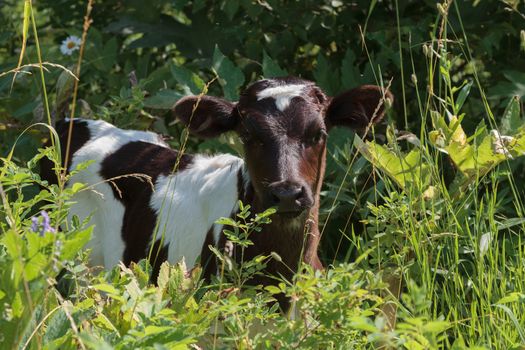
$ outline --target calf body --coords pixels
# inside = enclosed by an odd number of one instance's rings
[[[82,219],[90,217],[90,223],[95,226],[93,239],[89,243],[92,264],[111,267],[122,261],[127,264],[151,255],[156,273],[161,262],[167,260],[173,263],[184,259],[189,268],[200,261],[206,265],[205,274],[217,274],[217,267],[207,245],[223,248],[226,241],[220,225],[214,224],[218,218],[234,216],[238,200],[251,205],[255,213],[272,206],[278,208],[271,224],[265,225],[260,232],[253,232],[250,238],[254,244],[244,250],[244,259],[250,259],[260,254],[278,253],[283,260],[269,260],[266,271],[268,275],[280,275],[290,279],[302,260],[316,268],[323,268],[316,253],[319,242],[318,219],[319,195],[324,175],[327,133],[333,125],[343,125],[361,131],[384,115],[383,99],[393,97],[376,86],[364,86],[346,92],[334,98],[327,97],[314,83],[296,78],[281,78],[258,81],[247,88],[237,103],[209,96],[194,96],[182,98],[174,108],[174,116],[187,126],[191,132],[200,137],[212,137],[227,131],[235,131],[244,143],[245,159],[225,154],[213,156],[179,154],[170,148],[154,133],[122,130],[102,121],[74,120],[71,153],[68,163],[72,169],[83,161],[92,161],[88,168],[72,176],[69,183],[82,182],[91,187],[77,194],[69,215],[77,215]],[[52,182],[57,182],[51,164],[45,161],[42,165],[42,176]],[[63,150],[67,139],[68,120],[57,124]],[[271,277],[263,276],[249,282],[267,284],[272,283]],[[144,180],[144,175],[151,179],[151,184]]]
[[[208,244],[219,245],[220,227],[213,224],[218,218],[231,216],[236,207],[241,186],[245,186],[243,159],[227,154],[214,156],[194,155],[181,155],[171,149],[155,133],[123,130],[103,121],[75,119],[73,123],[73,135],[83,135],[84,139],[73,147],[68,168],[75,169],[81,162],[90,162],[88,168],[71,176],[68,186],[80,181],[90,188],[77,193],[73,199],[74,203],[69,212],[69,217],[76,215],[82,220],[90,218],[89,224],[94,226],[93,237],[86,247],[91,249],[90,263],[110,268],[122,261],[126,264],[146,258],[152,248],[156,270],[165,259],[175,263],[184,259],[191,268]],[[42,167],[42,176],[50,182],[57,182],[50,162],[43,162]],[[61,144],[65,146],[69,121],[58,121],[56,128],[60,135]],[[204,245],[210,229],[212,241]]]

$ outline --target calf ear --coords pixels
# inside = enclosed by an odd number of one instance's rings
[[[358,131],[365,131],[369,125],[377,123],[383,118],[386,108],[386,104],[391,105],[393,101],[393,95],[388,91],[374,85],[364,85],[359,87],[349,90],[333,98],[329,103],[326,113],[326,123],[328,127],[335,126],[345,126]]]
[[[209,96],[187,96],[178,101],[173,110],[174,117],[179,120],[188,127],[190,132],[195,135],[200,137],[207,138],[214,137],[228,131],[234,130],[237,126],[238,118],[235,108],[236,104],[220,98]]]

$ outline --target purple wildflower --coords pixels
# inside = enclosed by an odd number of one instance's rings
[[[44,236],[45,232],[50,232],[54,233],[55,229],[51,226],[50,221],[50,219],[48,213],[44,210],[43,209],[40,213],[40,217],[35,216],[31,218],[32,223],[31,228],[32,232],[39,233],[40,236]]]
[[[34,215],[31,219],[32,222],[31,229],[33,232],[37,232],[38,231],[39,221],[37,217],[35,216]]]

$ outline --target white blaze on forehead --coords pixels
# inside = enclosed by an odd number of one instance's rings
[[[292,98],[297,97],[302,95],[304,90],[305,86],[304,84],[289,84],[291,85],[286,85],[267,88],[258,92],[257,95],[257,100],[259,100],[270,97],[274,98],[276,107],[281,111],[284,111],[289,105]]]

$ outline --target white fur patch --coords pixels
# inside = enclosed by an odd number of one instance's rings
[[[196,155],[190,167],[172,175],[158,177],[149,205],[158,214],[158,231],[154,240],[159,240],[164,233],[164,245],[169,244],[168,259],[172,264],[183,260],[192,268],[201,252],[208,231],[219,217],[228,217],[237,206],[238,194],[238,172],[244,165],[243,159],[230,155],[224,154],[211,157]],[[129,142],[142,141],[168,147],[157,134],[150,132],[123,130],[103,121],[86,120],[90,133],[90,140],[75,153],[72,159],[71,169],[74,170],[78,164],[89,160],[94,161],[84,170],[72,176],[68,184],[81,182],[91,186],[93,190],[84,190],[74,196],[68,219],[76,215],[82,220],[90,218],[89,225],[94,225],[93,237],[86,247],[91,249],[90,264],[112,268],[122,260],[125,246],[122,236],[122,229],[125,207],[114,195],[110,183],[105,181],[100,175],[101,165],[105,158]],[[213,225],[214,244],[218,244],[222,225]],[[246,172],[243,177],[244,187],[249,180]]]
[[[155,191],[152,195],[150,205],[158,215],[159,219],[158,231],[156,235],[156,241],[164,234],[164,244],[169,244],[168,259],[171,263],[175,263],[184,258],[190,270],[194,265],[201,251],[208,231],[219,217],[228,217],[237,204],[238,197],[237,186],[238,179],[237,174],[244,164],[242,159],[226,154],[210,157],[197,155],[190,167],[172,175],[159,177],[156,182]],[[215,243],[217,243],[221,229],[221,225],[215,225],[213,231]]]
[[[134,141],[142,141],[156,144],[163,147],[167,146],[157,134],[150,132],[126,130],[119,129],[108,123],[98,120],[84,120],[88,125],[90,133],[90,140],[73,155],[71,169],[74,170],[77,165],[86,161],[93,161],[88,168],[72,176],[67,186],[76,182],[80,182],[92,187],[92,190],[84,190],[75,195],[73,199],[74,203],[71,208],[68,215],[70,220],[74,214],[82,221],[91,215],[89,224],[95,225],[92,238],[85,248],[92,248],[90,259],[91,265],[102,265],[108,268],[115,266],[122,258],[125,247],[121,233],[125,207],[113,194],[111,184],[107,182],[100,176],[101,164],[106,157],[128,143]]]
[[[291,85],[286,85],[267,88],[258,92],[257,95],[257,99],[259,100],[270,97],[274,98],[276,107],[281,111],[283,111],[289,106],[291,99],[295,97],[302,96],[305,86],[306,85],[300,84],[289,84]]]

